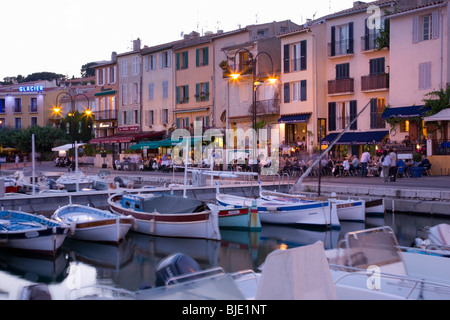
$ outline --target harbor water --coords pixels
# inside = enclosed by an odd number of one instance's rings
[[[227,272],[234,272],[251,269],[257,271],[259,266],[264,262],[268,254],[275,250],[292,248],[322,241],[326,249],[334,248],[347,232],[382,226],[390,226],[396,234],[401,246],[410,246],[424,228],[442,223],[450,223],[450,218],[427,214],[406,214],[388,213],[383,217],[367,218],[365,223],[342,222],[341,229],[324,231],[268,225],[264,225],[261,232],[221,230],[222,241],[188,239],[164,238],[130,232],[119,245],[108,245],[67,239],[57,256],[51,258],[43,256],[0,251],[0,300],[18,300],[23,287],[39,283],[48,284],[53,299],[62,300],[76,299],[91,294],[94,288],[113,288],[132,292],[153,285],[156,278],[155,273],[159,262],[170,254],[181,252],[193,257],[202,268],[221,267]]]

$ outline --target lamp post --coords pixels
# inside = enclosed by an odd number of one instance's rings
[[[257,89],[260,84],[265,81],[262,79],[258,79],[256,67],[257,67],[257,60],[261,55],[265,55],[269,58],[271,65],[271,75],[267,79],[271,84],[275,84],[277,80],[274,76],[274,66],[272,57],[268,53],[263,51],[258,53],[254,58],[253,55],[250,51],[244,48],[240,48],[235,54],[234,59],[235,64],[233,73],[231,74],[231,78],[235,80],[239,79],[242,75],[238,72],[237,68],[236,59],[238,53],[242,51],[246,51],[249,55],[249,61],[251,62],[252,70],[252,116],[252,120],[255,137],[254,138],[254,156],[256,162],[257,158],[256,152],[257,148],[257,93]],[[240,64],[242,63],[240,60]]]

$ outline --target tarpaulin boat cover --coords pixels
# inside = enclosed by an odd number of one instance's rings
[[[434,244],[446,246],[450,246],[450,225],[446,224],[440,224],[430,228],[428,237],[430,241]]]
[[[296,248],[284,251],[280,250],[273,252],[266,258],[256,296],[256,300],[336,300],[337,296],[330,272],[329,266],[322,242],[318,242],[312,245]]]
[[[206,204],[203,201],[174,196],[166,195],[156,195],[156,196],[145,199],[143,206],[144,212],[151,213],[155,211],[161,214],[177,214],[190,213],[201,212],[207,210]]]

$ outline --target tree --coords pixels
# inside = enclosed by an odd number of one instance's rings
[[[94,67],[95,67],[97,63],[93,62],[91,62],[86,64],[81,67],[81,74],[82,78],[86,78],[90,77],[95,76],[95,71]]]
[[[446,90],[442,89],[428,93],[428,94],[425,95],[431,98],[426,99],[422,100],[425,102],[425,107],[430,108],[431,108],[431,110],[426,112],[426,116],[431,116],[436,114],[445,109],[446,109],[450,107],[450,88],[449,86]],[[433,97],[437,97],[437,99],[435,98]]]

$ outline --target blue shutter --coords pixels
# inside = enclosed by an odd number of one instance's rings
[[[307,68],[307,42],[308,41],[304,40],[300,42],[301,50],[301,57],[300,66],[301,70],[306,70]]]
[[[290,84],[289,82],[284,84],[284,103],[289,103],[290,101]]]
[[[306,101],[307,99],[307,80],[302,80],[301,83],[301,99],[299,100],[303,101]]]
[[[180,104],[180,87],[176,87],[176,103],[179,104]]]
[[[357,116],[357,102],[355,99],[354,101],[350,101],[350,121],[353,121]],[[351,125],[350,130],[356,130],[358,129],[357,122],[356,120],[355,123]]]
[[[180,53],[176,53],[176,70],[180,70]]]
[[[196,85],[196,101],[199,102],[200,100],[200,85],[198,82]]]
[[[209,64],[209,47],[206,47],[204,50],[204,60],[203,62],[204,66],[208,66]]]
[[[331,48],[330,54],[331,56],[335,56],[336,54],[336,28],[337,27],[333,26],[331,28]]]
[[[200,53],[200,49],[196,49],[196,67],[199,67]]]
[[[181,120],[180,118],[176,118],[176,126],[179,130],[181,127],[180,119]]]
[[[329,116],[328,125],[328,130],[331,131],[335,131],[336,129],[336,102],[330,102],[328,106],[328,118]]]
[[[185,51],[184,56],[184,69],[188,69],[188,51]]]
[[[289,73],[290,71],[290,46],[291,45],[287,44],[285,45],[284,46],[284,73]]]
[[[351,22],[349,24],[349,48],[347,53],[350,53],[348,54],[354,53],[354,24],[355,23]]]

